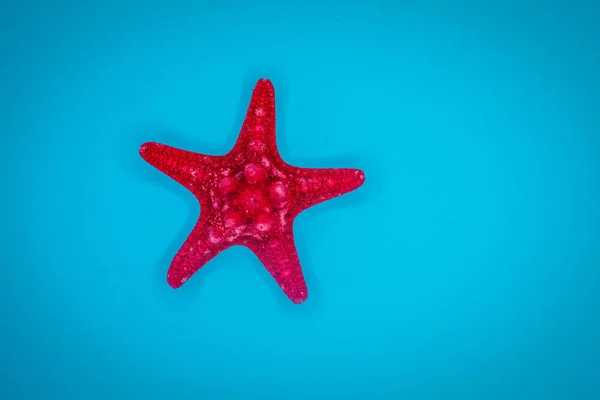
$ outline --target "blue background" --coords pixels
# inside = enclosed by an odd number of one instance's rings
[[[282,399],[338,398],[351,399],[600,399],[600,161],[600,82],[599,9],[590,1],[330,1],[326,2],[210,1],[3,1],[0,14],[0,90],[2,178],[0,316],[0,395],[1,399],[213,399],[238,398]],[[144,162],[137,153],[141,142],[156,141],[195,151],[222,155],[234,145],[255,81],[269,77],[277,88],[278,140],[285,161],[300,166],[362,168],[368,181],[357,191],[309,210],[296,220],[297,245],[309,287],[309,301],[292,305],[247,248],[233,248],[217,257],[179,290],[171,289],[164,280],[169,263],[195,222],[200,207],[186,190]]]

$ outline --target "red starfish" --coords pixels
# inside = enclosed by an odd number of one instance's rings
[[[140,148],[140,153],[144,160],[188,189],[198,199],[201,209],[199,219],[189,236],[173,259],[167,274],[167,283],[177,289],[210,260],[225,249],[237,245],[243,245],[253,251],[289,298],[296,304],[307,300],[307,289],[294,242],[292,225],[296,216],[304,210],[317,204],[349,192],[361,186],[365,180],[363,171],[355,169],[315,169],[294,167],[284,162],[277,149],[275,129],[276,125],[274,88],[270,80],[260,79],[254,88],[249,107],[238,138],[232,150],[224,156],[205,155],[187,151],[154,142],[144,143]]]

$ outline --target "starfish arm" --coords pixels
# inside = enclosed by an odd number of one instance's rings
[[[215,164],[220,162],[220,157],[201,154],[183,150],[170,146],[154,142],[148,142],[141,145],[139,152],[144,160],[166,175],[170,177],[197,195],[204,193],[210,180],[210,176]]]
[[[365,182],[364,172],[358,169],[342,168],[334,169],[330,168],[326,169],[318,169],[298,168],[296,175],[296,195],[293,204],[293,214],[297,215],[301,212],[315,205],[345,194],[354,190],[361,186]]]
[[[289,299],[296,304],[302,303],[306,300],[308,295],[305,281],[294,242],[292,230],[279,237],[272,237],[268,242],[252,243],[246,244],[262,263]]]
[[[167,283],[174,288],[178,288],[183,285],[186,281],[213,258],[221,252],[231,246],[224,238],[219,229],[208,222],[209,218],[201,216],[194,228],[173,259],[167,274]]]
[[[255,150],[271,154],[278,154],[278,150],[276,144],[276,124],[275,95],[274,88],[270,80],[264,79],[260,79],[255,85],[241,130],[238,138],[234,147],[234,151],[245,151],[246,149]]]

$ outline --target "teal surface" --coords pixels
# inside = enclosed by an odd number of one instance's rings
[[[590,400],[600,398],[600,78],[599,11],[592,1],[338,1],[320,2],[216,1],[4,1],[0,6],[0,163],[2,174],[0,321],[0,397],[5,399],[249,399]],[[309,289],[309,300],[300,306],[289,302],[250,251],[237,247],[222,253],[177,291],[166,284],[167,266],[194,224],[199,208],[191,194],[143,161],[137,153],[141,142],[157,141],[194,151],[221,154],[232,148],[256,80],[269,77],[276,87],[279,144],[285,161],[300,166],[362,168],[368,181],[359,190],[311,209],[297,219],[294,230]]]

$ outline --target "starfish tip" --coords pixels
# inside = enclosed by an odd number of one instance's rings
[[[159,143],[153,142],[146,142],[140,145],[139,152],[140,156],[147,162],[154,165],[156,160],[160,155],[160,150],[166,146]]]
[[[167,274],[167,281],[168,285],[172,287],[173,289],[177,289],[183,285],[187,279],[180,279],[182,278],[176,279],[171,273]]]
[[[303,297],[293,298],[291,299],[293,303],[298,304],[300,304],[306,301],[307,300],[307,296],[306,295]]]
[[[359,169],[354,169],[355,180],[356,184],[356,188],[358,188],[362,186],[365,183],[366,179],[364,171],[363,171]]]
[[[303,291],[305,292],[297,293],[287,293],[287,297],[295,304],[301,304],[305,302],[307,300],[308,296],[307,291]]]
[[[155,147],[156,144],[152,142],[146,142],[142,144],[141,144],[139,148],[139,153],[142,157],[150,151],[151,151],[153,147]]]
[[[265,88],[274,89],[273,84],[270,79],[266,78],[259,78],[255,86],[255,88],[259,88],[261,87],[267,89]]]
[[[361,186],[366,180],[366,179],[364,171],[360,170],[356,170],[358,171],[358,175],[361,182]]]

